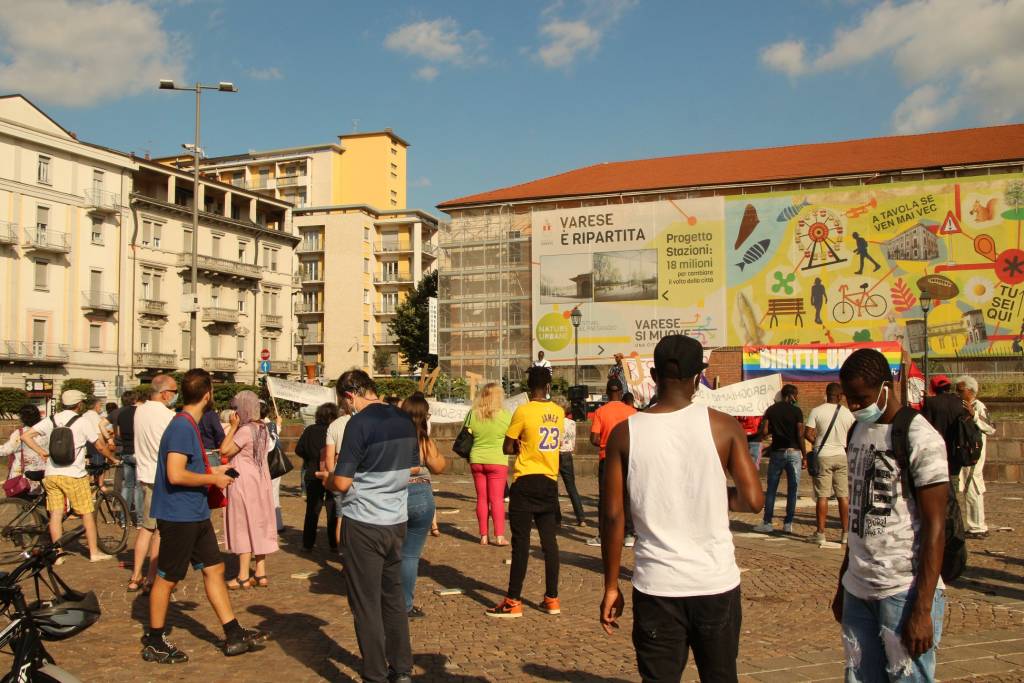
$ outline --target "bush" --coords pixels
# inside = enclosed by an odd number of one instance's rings
[[[22,389],[11,387],[0,388],[0,417],[5,417],[12,418],[17,416],[18,412],[22,406],[29,401],[28,394]]]
[[[403,400],[419,390],[418,383],[412,379],[399,377],[379,377],[374,379],[377,389],[377,394],[382,399],[392,395],[397,396]]]
[[[68,378],[62,383],[60,391],[77,390],[82,392],[88,396],[94,396],[95,386],[93,381],[85,378]]]
[[[232,398],[239,393],[246,390],[252,391],[259,396],[261,395],[261,389],[259,386],[241,383],[224,383],[220,384],[214,384],[213,389],[214,408],[218,411],[229,408],[229,404]]]
[[[461,377],[452,377],[441,372],[438,377],[434,387],[434,396],[441,398],[467,399],[468,395],[468,385],[466,380]]]
[[[132,389],[135,391],[141,399],[148,400],[152,392],[152,385],[148,383],[144,383],[137,386]]]

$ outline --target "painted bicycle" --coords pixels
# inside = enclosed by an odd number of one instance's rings
[[[843,324],[852,321],[855,316],[859,317],[866,313],[870,317],[881,318],[887,310],[887,302],[881,295],[873,293],[869,287],[868,283],[861,283],[859,292],[850,295],[849,285],[845,284],[838,286],[842,299],[833,307],[832,316],[837,323]]]

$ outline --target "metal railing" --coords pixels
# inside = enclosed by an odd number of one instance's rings
[[[382,240],[374,244],[374,251],[377,253],[389,253],[409,251],[413,251],[413,245],[411,241],[403,240]]]
[[[239,319],[239,313],[236,309],[216,307],[204,307],[202,310],[202,321],[220,323],[237,324]]]
[[[301,287],[302,283],[302,279],[299,273],[293,273],[291,277],[292,285],[294,287]]]
[[[26,247],[32,249],[55,252],[66,253],[70,252],[70,243],[69,234],[48,229],[35,228],[25,228]]]
[[[121,206],[121,198],[120,194],[95,188],[91,188],[84,191],[83,194],[87,206],[94,210],[117,212]]]
[[[382,345],[393,345],[397,344],[397,336],[387,333],[375,338],[375,343]]]
[[[224,357],[203,357],[203,368],[209,372],[222,372],[233,373],[237,371],[239,366],[239,362],[236,358]]]
[[[305,173],[301,174],[278,176],[275,179],[277,188],[291,186],[305,183],[306,176]]]
[[[261,315],[262,324],[267,327],[272,327],[279,328],[283,326],[283,316],[276,314],[269,314],[265,313]]]
[[[307,335],[304,341],[299,339],[296,335],[295,340],[295,346],[300,347],[304,345],[306,346],[315,345],[323,345],[323,339],[321,335],[313,333]]]
[[[108,311],[114,311],[118,310],[118,298],[116,293],[90,290],[85,290],[82,292],[83,298],[83,307],[88,309]]]
[[[17,243],[17,224],[4,221],[0,221],[0,244],[7,244],[12,245]]]
[[[374,276],[374,280],[375,284],[394,283],[412,282],[412,277],[411,273],[405,272],[401,272],[397,273],[379,273]]]
[[[392,315],[396,313],[397,305],[390,305],[374,304],[373,309],[373,313],[376,315]]]
[[[38,341],[21,341],[7,340],[0,343],[0,360],[49,363],[66,363],[69,359],[70,349],[69,345]]]
[[[299,364],[295,361],[286,361],[283,360],[279,361],[270,361],[270,373],[292,373],[299,372]]]
[[[311,253],[316,253],[324,251],[324,245],[322,241],[311,242],[303,241],[297,246],[296,252],[300,254]]]
[[[317,273],[302,272],[300,271],[299,275],[301,283],[322,283],[324,280],[324,275],[322,271]]]
[[[151,315],[166,316],[166,302],[160,300],[142,299],[138,303],[138,311],[141,313]]]
[[[295,314],[323,314],[323,308],[322,304],[316,303],[317,304],[297,303],[295,306]]]
[[[238,277],[257,280],[262,279],[262,273],[259,266],[199,254],[197,261],[198,270],[220,273]],[[182,253],[178,255],[177,268],[191,268],[191,253]]]
[[[176,353],[147,352],[136,352],[134,355],[134,365],[149,369],[166,370],[175,369],[177,366]]]

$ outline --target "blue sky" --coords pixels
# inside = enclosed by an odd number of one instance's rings
[[[1024,40],[1024,0],[918,0],[884,3],[849,0],[742,0],[711,2],[640,0],[561,0],[506,2],[396,2],[177,0],[39,0],[9,6],[0,17],[0,92],[22,92],[83,139],[135,153],[171,154],[192,138],[192,98],[186,93],[157,92],[156,81],[163,75],[202,81],[233,80],[241,92],[204,96],[203,148],[212,155],[333,140],[338,133],[391,127],[410,142],[410,205],[431,209],[442,200],[529,180],[597,162],[717,150],[812,142],[1018,121],[1024,119]]]

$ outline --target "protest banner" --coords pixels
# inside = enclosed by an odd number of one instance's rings
[[[324,403],[333,403],[337,400],[334,389],[315,384],[309,384],[285,380],[269,375],[266,380],[269,394],[274,398],[312,406],[318,406]]]
[[[432,423],[460,422],[465,420],[468,413],[472,406],[470,403],[454,403],[441,401],[434,398],[427,398],[430,409]],[[503,406],[509,413],[514,413],[515,409],[529,400],[527,393],[520,393],[504,399]]]
[[[763,346],[743,346],[743,378],[750,379],[780,372],[783,380],[788,382],[799,381],[837,382],[840,368],[847,357],[855,351],[862,348],[876,349],[886,357],[895,379],[899,380],[903,350],[900,342],[881,342]]]
[[[782,375],[774,374],[740,382],[722,387],[716,390],[701,385],[694,397],[695,402],[734,416],[762,416],[766,409],[774,403],[776,395],[782,390]]]

